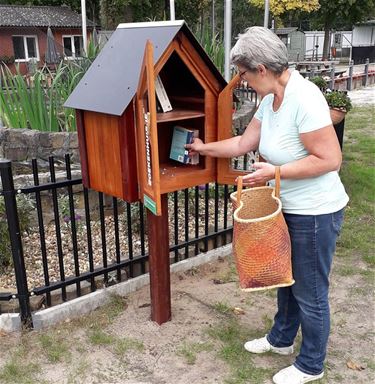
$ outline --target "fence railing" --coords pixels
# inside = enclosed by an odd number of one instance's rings
[[[84,188],[81,178],[72,178],[72,173],[69,154],[65,158],[64,170],[57,173],[54,159],[49,157],[48,182],[40,183],[39,177],[38,162],[33,159],[31,169],[32,184],[20,188],[14,186],[11,161],[0,161],[2,188],[0,197],[4,202],[4,210],[2,214],[8,226],[9,238],[0,240],[4,242],[8,241],[13,266],[3,267],[3,275],[8,273],[13,281],[9,292],[0,292],[0,302],[18,298],[22,323],[32,327],[30,296],[44,296],[44,305],[48,307],[95,290],[100,287],[123,281],[148,272],[148,259],[147,226],[145,210],[140,202],[130,203]],[[222,186],[212,183],[168,194],[170,231],[170,262],[174,263],[230,242],[232,230],[231,215],[228,211],[228,196],[234,189],[226,185]],[[27,230],[20,225],[24,219],[20,217],[21,207],[20,196],[27,197],[34,208],[21,213],[30,215],[31,222]]]
[[[364,87],[374,83],[375,73],[374,69],[370,69],[375,63],[370,63],[369,59],[367,59],[363,65],[355,65],[353,60],[349,61],[348,69],[344,68],[344,69],[336,67],[335,63],[333,63],[327,68],[323,67],[324,62],[313,62],[309,63],[308,60],[301,65],[307,69],[301,72],[305,77],[310,78],[317,76],[323,76],[328,79],[327,81],[329,89],[336,89],[352,91],[354,82],[354,81],[358,82],[357,86]],[[360,67],[364,69],[360,72],[354,72],[354,67]],[[297,67],[302,64],[297,63]],[[344,74],[348,72],[347,76]]]

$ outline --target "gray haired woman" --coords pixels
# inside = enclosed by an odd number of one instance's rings
[[[242,136],[216,142],[203,143],[199,138],[187,147],[191,154],[198,153],[202,155],[218,157],[235,157],[257,149],[266,161],[253,164],[256,171],[243,178],[249,186],[264,182],[274,183],[275,166],[281,166],[281,200],[292,243],[292,266],[295,285],[278,289],[278,307],[273,326],[263,338],[246,342],[244,348],[252,353],[272,352],[284,355],[292,354],[294,341],[300,326],[302,333],[302,344],[294,364],[275,374],[272,381],[277,384],[301,384],[320,379],[324,374],[323,364],[325,359],[330,325],[330,315],[328,297],[329,275],[337,238],[342,224],[344,208],[349,200],[338,174],[341,163],[341,150],[330,117],[328,105],[320,91],[313,83],[306,80],[295,70],[288,70],[287,49],[278,37],[268,29],[260,27],[251,27],[241,34],[231,52],[232,62],[237,66],[241,79],[247,82],[262,98],[258,109]]]

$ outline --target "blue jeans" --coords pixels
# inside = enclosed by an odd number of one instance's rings
[[[340,231],[343,220],[344,209],[334,213],[319,215],[306,215],[284,214],[291,238],[292,250],[292,267],[295,284],[290,287],[278,289],[278,310],[274,319],[274,324],[267,338],[270,344],[276,347],[284,347],[292,345],[301,324],[302,342],[300,352],[294,364],[298,369],[308,374],[320,374],[323,370],[330,327],[330,315],[328,298],[329,282],[329,275],[337,237]]]

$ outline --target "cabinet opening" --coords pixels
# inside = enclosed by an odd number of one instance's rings
[[[167,94],[171,102],[172,108],[178,110],[182,109],[199,111],[204,112],[204,98],[205,94],[204,90],[197,80],[176,52],[174,52],[170,57],[159,73],[161,79]]]
[[[188,164],[184,164],[180,162],[170,159],[170,152],[171,148],[174,129],[176,126],[185,128],[189,130],[198,130],[198,137],[204,140],[204,118],[195,118],[193,119],[188,119],[180,121],[170,121],[163,123],[158,123],[158,143],[159,157],[160,169],[162,170],[163,167],[169,169],[170,167],[177,168],[183,168],[187,171],[199,168],[200,169],[205,169],[205,157],[201,156],[199,158],[199,163],[195,165]]]

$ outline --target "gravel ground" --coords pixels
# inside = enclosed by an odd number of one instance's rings
[[[45,285],[39,232],[35,229],[31,229],[28,233],[24,233],[22,237],[26,271],[29,289],[31,289]],[[61,271],[59,264],[58,251],[55,226],[53,222],[45,226],[45,230],[48,271],[50,283],[60,281]],[[63,261],[65,278],[75,275],[74,253],[71,228],[70,224],[61,219],[61,233]],[[79,273],[89,271],[89,265],[87,239],[87,228],[82,217],[77,223],[77,251],[79,262]],[[103,252],[100,221],[92,221],[91,226],[94,269],[103,265]],[[106,247],[108,265],[116,261],[115,229],[113,216],[105,217]],[[119,215],[119,237],[121,260],[128,259],[129,252],[126,213]],[[0,275],[0,286],[3,291],[16,291],[14,269],[8,266]],[[179,211],[178,230],[179,241],[185,241],[185,218],[183,204],[183,199],[179,199]],[[140,234],[134,221],[132,227],[133,257],[141,255],[141,243]],[[205,212],[203,196],[201,196],[199,215],[199,234],[204,235]],[[170,235],[169,233],[170,243],[174,241],[174,225],[173,204],[170,204]],[[193,212],[188,219],[190,238],[195,232],[195,221]],[[210,223],[213,223],[214,201],[209,201]],[[224,218],[223,207],[219,207],[218,217]],[[219,228],[223,227],[219,219]],[[147,234],[146,236],[146,253],[147,251]],[[229,214],[228,221],[232,220]]]
[[[365,88],[362,88],[351,91],[348,92],[349,97],[350,97],[353,104],[356,105],[375,105],[375,84],[372,85]]]

